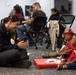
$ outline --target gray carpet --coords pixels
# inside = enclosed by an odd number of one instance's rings
[[[51,52],[51,48],[47,49],[46,50],[46,45],[41,45],[43,46],[39,45],[38,44],[38,49],[35,49],[35,47],[31,46],[27,48],[27,51],[32,54],[28,55],[30,56],[30,59],[28,59],[32,62],[32,66],[28,69],[14,68],[10,68],[0,67],[0,75],[76,75],[76,71],[74,70],[64,70],[58,71],[55,69],[39,69],[34,65],[33,60],[36,58],[41,58],[41,54],[44,52]]]

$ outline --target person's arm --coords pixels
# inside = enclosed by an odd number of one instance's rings
[[[31,25],[36,17],[37,17],[37,12],[34,12],[31,19],[30,19],[26,21],[22,21],[22,23],[27,23],[25,24]]]
[[[64,51],[60,53],[59,54],[59,55],[63,55],[67,53],[72,51],[71,48],[70,50]]]
[[[72,52],[72,49],[68,50],[66,50],[65,53]]]
[[[17,44],[10,44],[12,43],[7,44],[6,45],[6,41],[8,43],[8,41],[7,41],[4,40],[2,30],[0,30],[1,34],[0,32],[0,52],[11,49],[18,49],[19,48]],[[5,34],[4,33],[4,35],[5,35]]]
[[[10,50],[10,49],[17,49],[19,48],[17,44],[9,44],[9,45],[6,45],[5,42],[3,42],[2,40],[0,40],[0,52],[2,52],[2,51]],[[1,38],[0,38],[1,39]]]
[[[2,45],[1,49],[2,49],[2,52],[3,50],[17,49],[19,48],[17,44],[10,44],[10,45]],[[1,50],[0,51],[1,51]]]
[[[76,63],[76,58],[70,62],[65,62],[65,64]]]
[[[35,18],[32,18],[26,21],[22,21],[22,23],[24,23],[30,25],[33,23],[34,19]]]
[[[60,49],[59,53],[61,53],[65,51],[66,50],[66,46],[64,46],[64,47]]]

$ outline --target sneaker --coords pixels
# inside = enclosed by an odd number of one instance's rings
[[[63,69],[63,65],[58,65],[57,68],[57,70],[62,70]]]
[[[17,63],[15,65],[16,68],[26,68],[27,69],[33,64],[29,61],[23,60],[21,61],[20,61]]]

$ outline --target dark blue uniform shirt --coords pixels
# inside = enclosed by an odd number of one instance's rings
[[[1,24],[0,27],[0,52],[1,52],[12,49],[18,49],[18,48],[17,44],[12,44],[10,43],[11,35],[10,31],[7,31],[4,24]]]

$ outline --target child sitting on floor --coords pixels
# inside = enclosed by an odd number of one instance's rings
[[[51,54],[53,53],[47,54],[43,54],[42,57],[45,58],[54,57],[61,56],[62,54],[63,58],[67,58],[71,53],[72,49],[72,45],[71,41],[72,43],[72,38],[75,33],[69,28],[64,31],[64,36],[67,41],[67,43],[65,47],[61,49],[58,53],[55,53]]]
[[[74,37],[73,35],[72,44],[73,46],[71,55],[69,57],[67,60],[67,62],[62,62],[65,64],[63,65],[59,65],[57,66],[57,70],[66,69],[72,69],[76,68],[76,34]]]

